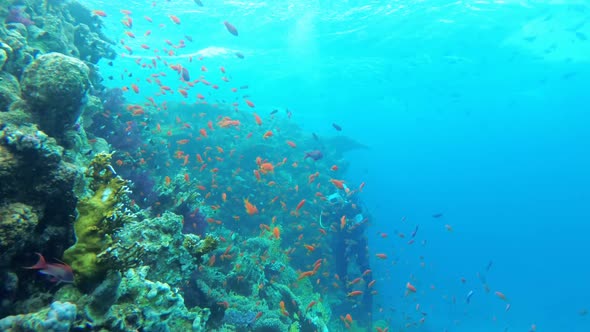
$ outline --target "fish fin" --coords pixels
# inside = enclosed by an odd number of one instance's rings
[[[36,253],[39,257],[39,258],[38,262],[34,265],[29,267],[24,267],[22,268],[29,269],[42,269],[46,268],[47,264],[42,254],[38,253]]]

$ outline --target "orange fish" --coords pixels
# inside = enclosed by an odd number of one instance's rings
[[[297,205],[295,210],[298,211],[299,211],[304,204],[305,204],[306,200],[304,199],[303,199],[297,204],[299,205]]]
[[[306,309],[306,311],[308,311],[318,302],[314,301],[311,301],[308,305]]]
[[[171,178],[168,176],[165,177],[165,182],[167,186],[170,185],[171,181]]]
[[[338,170],[338,166],[336,165],[332,165],[330,169],[333,171],[337,171]]]
[[[313,183],[318,176],[319,176],[319,172],[315,172],[317,173],[314,173],[308,176],[308,182],[309,184]]]
[[[213,266],[215,263],[216,259],[216,255],[212,255],[214,256],[211,256],[208,262],[208,266]]]
[[[279,306],[280,304],[280,309],[282,314],[286,316],[289,316],[289,314],[286,310],[285,308],[285,304],[284,301],[280,301]]]
[[[204,129],[200,129],[200,131],[199,131],[202,137],[203,136],[205,138],[209,137],[208,136],[207,131]]]
[[[274,166],[270,163],[267,162],[265,163],[260,164],[260,171],[264,174],[269,173],[267,172],[273,173],[274,171]]]
[[[256,124],[260,126],[261,124],[262,126],[262,121],[260,117],[260,116],[255,113],[253,113],[253,115],[255,119]]]
[[[184,178],[186,182],[190,182],[190,178],[188,173],[185,173],[184,176]]]
[[[176,143],[179,145],[183,145],[188,143],[191,140],[187,139],[181,139],[183,140],[178,140]]]
[[[312,245],[304,244],[304,246],[309,252],[313,252],[315,249],[316,248]]]
[[[349,282],[347,286],[349,287],[360,282],[362,279],[363,278],[359,277],[355,279],[350,282]]]
[[[268,131],[264,133],[263,138],[266,139],[272,136],[273,136],[273,132],[270,130],[268,130]]]
[[[93,15],[102,17],[106,17],[107,15],[105,11],[101,10],[93,10],[92,13]]]
[[[347,314],[344,319],[346,321],[350,323],[354,322],[353,321],[353,320],[350,314]]]
[[[406,287],[407,291],[410,292],[415,293],[417,291],[415,286],[414,286],[409,282],[407,282]]]
[[[253,102],[249,100],[245,100],[246,103],[249,107],[254,108],[255,106]]]
[[[330,178],[330,182],[339,189],[344,189],[344,182],[343,180],[331,179]]]
[[[294,141],[289,141],[289,140],[285,142],[292,148],[296,148],[296,143],[292,142]]]
[[[131,87],[135,93],[139,93],[139,88],[136,84],[132,83],[131,86]]]
[[[501,293],[503,292],[496,291],[494,294],[499,298],[502,300],[506,300],[507,299],[505,295],[506,294]]]
[[[340,225],[342,231],[345,228],[347,219],[345,215],[343,215],[340,220]]]
[[[258,213],[258,210],[256,206],[248,201],[247,197],[246,199],[243,199],[244,204],[246,212],[250,215],[252,215]]]
[[[356,291],[349,292],[347,295],[347,297],[351,297],[358,296],[363,294],[363,292],[361,291],[356,290]]]
[[[280,229],[278,227],[274,227],[273,230],[273,234],[276,239],[280,239]]]
[[[375,255],[377,257],[381,259],[387,259],[387,255],[383,253],[379,253]]]
[[[181,22],[179,18],[177,16],[173,15],[169,15],[170,19],[176,24],[180,24]]]
[[[362,191],[365,185],[365,182],[362,182],[359,186],[358,190],[360,191],[358,192],[362,192]]]

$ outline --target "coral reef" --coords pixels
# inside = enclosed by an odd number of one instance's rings
[[[13,76],[6,72],[0,70],[0,112],[7,112],[13,103],[20,100],[20,85],[17,79]],[[2,61],[2,57],[4,50],[0,49],[0,68],[3,64]]]
[[[21,254],[18,248],[30,248],[29,250],[49,252],[59,256],[68,244],[71,233],[70,227],[74,217],[77,198],[73,191],[76,182],[82,175],[77,167],[63,160],[63,149],[52,139],[32,125],[24,126],[0,125],[0,174],[0,204],[2,211],[0,223],[3,227],[3,236],[16,236],[11,242],[16,241],[18,235],[18,245],[6,250],[0,250],[0,266],[8,264],[14,260],[16,254]]]
[[[64,332],[69,332],[76,315],[76,305],[68,302],[61,302],[57,301],[52,303],[50,307],[41,310],[37,312],[24,315],[10,316],[0,319],[0,330],[10,332],[24,331],[26,332],[41,331]]]
[[[8,255],[12,255],[23,250],[25,244],[30,243],[31,239],[38,222],[38,217],[33,211],[31,207],[22,203],[12,203],[0,207],[0,252],[9,253]]]
[[[205,324],[208,320],[209,312],[205,309],[196,308],[186,309],[183,297],[176,288],[172,288],[168,284],[157,281],[150,281],[147,277],[150,268],[145,266],[140,268],[127,270],[122,276],[119,272],[109,274],[106,280],[90,295],[82,295],[71,287],[63,288],[56,294],[56,298],[69,301],[75,301],[81,309],[79,313],[83,316],[76,324],[80,327],[91,328],[95,330],[105,329],[109,331],[135,331],[139,329],[150,331],[206,331]]]
[[[41,129],[50,135],[56,137],[61,137],[66,130],[72,128],[83,110],[83,105],[87,99],[86,95],[90,87],[89,74],[89,68],[81,60],[58,53],[50,53],[41,55],[25,69],[21,82],[22,94],[35,117],[35,122],[39,123]]]
[[[182,234],[182,217],[168,212],[159,217],[148,218],[128,223],[113,236],[117,244],[109,250],[109,255],[120,262],[126,255],[125,248],[134,248],[133,251],[141,252],[141,265],[150,267],[148,278],[161,281],[171,285],[177,287],[190,278],[199,258],[216,248],[217,241],[210,236],[202,239],[192,234]],[[133,262],[123,262],[122,266],[131,266]]]

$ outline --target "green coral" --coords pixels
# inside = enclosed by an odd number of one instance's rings
[[[119,204],[126,189],[126,182],[115,174],[110,164],[111,154],[101,153],[94,158],[89,167],[86,175],[92,178],[90,187],[94,190],[94,195],[82,200],[77,204],[78,217],[74,225],[77,242],[64,252],[64,260],[72,266],[79,283],[84,284],[97,281],[103,278],[107,269],[106,264],[98,259],[98,255],[112,243],[110,236],[118,226],[117,221],[121,219],[120,208]]]

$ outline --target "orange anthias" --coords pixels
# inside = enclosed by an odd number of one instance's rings
[[[274,172],[274,167],[271,163],[267,162],[260,164],[260,171],[264,174],[268,173],[269,171],[270,173]]]
[[[344,181],[335,179],[330,179],[330,182],[339,189],[344,189]]]
[[[258,210],[256,206],[248,201],[247,197],[244,201],[243,199],[246,212],[250,215],[257,214],[258,212]]]

